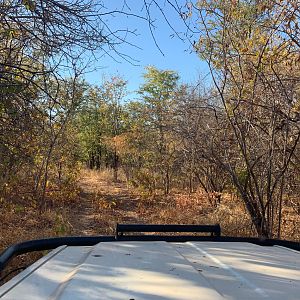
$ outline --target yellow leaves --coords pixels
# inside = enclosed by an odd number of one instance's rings
[[[295,113],[299,113],[300,111],[300,99],[298,99],[295,103],[292,109],[293,112]]]
[[[5,36],[9,38],[10,39],[12,39],[16,37],[17,35],[17,30],[15,30],[11,28],[7,29],[5,32]]]
[[[249,49],[246,47],[245,47],[241,49],[241,51],[243,54],[247,53]]]
[[[272,9],[272,5],[273,5],[275,4],[271,2],[273,1],[269,1],[263,0],[265,1],[258,1],[257,5],[256,3],[257,12],[261,14],[271,9]]]
[[[227,114],[230,118],[233,117],[234,112],[233,111],[233,105],[229,102],[228,102],[224,105],[226,105],[226,110]]]
[[[100,211],[103,209],[111,209],[117,206],[117,202],[113,200],[99,199],[97,199],[95,205],[97,210]]]
[[[112,151],[116,151],[118,155],[122,155],[126,154],[129,150],[128,134],[126,133],[124,133],[113,137],[109,137],[109,136],[103,138],[103,141],[106,146]]]
[[[258,39],[257,41],[259,44],[264,46],[264,44],[265,46],[267,42],[268,44],[269,37],[265,34],[260,34]]]

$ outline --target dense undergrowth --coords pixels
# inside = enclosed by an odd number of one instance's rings
[[[17,203],[2,201],[0,212],[1,224],[0,251],[12,244],[27,240],[57,236],[76,235],[88,234],[105,235],[114,235],[116,223],[187,224],[220,224],[222,229],[222,235],[235,236],[255,236],[255,230],[242,202],[235,194],[222,193],[220,203],[211,204],[216,195],[209,194],[200,189],[191,194],[175,190],[167,196],[160,194],[151,195],[137,188],[133,188],[126,183],[124,175],[120,176],[119,182],[113,182],[113,171],[107,170],[103,171],[83,170],[76,188],[74,185],[74,194],[73,198],[66,197],[64,202],[60,197],[49,199],[50,205],[46,211],[39,212],[38,208],[32,205],[26,205],[22,199]],[[285,206],[283,213],[282,239],[300,241],[300,216],[293,207]],[[7,271],[29,264],[40,257],[44,253],[35,253],[28,255],[23,255],[13,260],[8,267]]]

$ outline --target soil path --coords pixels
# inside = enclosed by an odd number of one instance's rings
[[[133,196],[124,182],[113,182],[101,174],[94,171],[84,171],[81,177],[78,184],[81,191],[80,194],[80,204],[71,219],[72,230],[73,234],[80,235],[95,235],[111,233],[106,230],[108,226],[113,232],[115,225],[110,223],[122,222],[126,222],[128,223],[137,221],[136,203],[137,198]],[[111,208],[107,210],[106,205]],[[99,220],[103,220],[102,224]]]

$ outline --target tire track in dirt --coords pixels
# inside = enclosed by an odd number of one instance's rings
[[[138,219],[138,215],[135,209],[136,207],[137,199],[132,195],[124,182],[112,182],[109,178],[105,178],[102,174],[95,171],[85,171],[82,174],[79,180],[78,185],[81,191],[79,196],[80,198],[80,202],[70,221],[72,228],[72,233],[75,235],[95,235],[111,233],[114,229],[115,223],[119,222],[134,223]],[[112,206],[108,209],[99,209],[99,203],[106,203]],[[108,220],[113,224],[101,226],[101,219]],[[106,227],[110,227],[110,230]]]

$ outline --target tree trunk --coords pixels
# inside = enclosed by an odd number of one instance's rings
[[[117,182],[118,180],[118,161],[119,159],[115,148],[114,152],[113,163],[113,174],[114,182]]]

